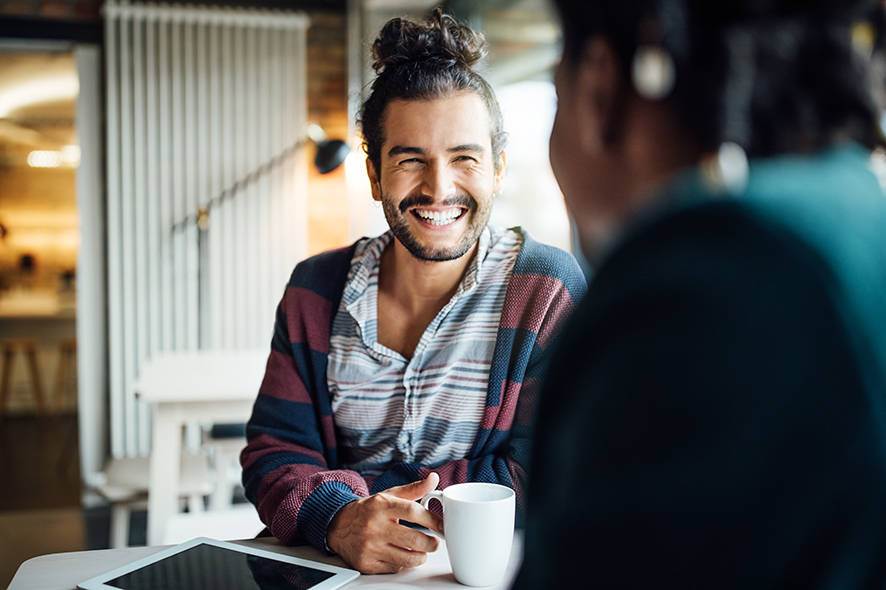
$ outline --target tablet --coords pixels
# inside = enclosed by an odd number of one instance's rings
[[[237,544],[206,538],[196,538],[182,544],[172,547],[80,583],[77,587],[82,590],[144,590],[161,588],[167,590],[225,590],[229,589],[280,590],[329,590],[336,589],[359,576],[357,571]]]

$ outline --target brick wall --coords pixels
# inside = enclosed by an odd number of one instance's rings
[[[308,119],[321,125],[329,137],[347,140],[348,127],[347,108],[347,74],[346,13],[309,12],[311,23],[308,33]],[[344,166],[326,175],[320,175],[310,165],[308,202],[309,224],[308,247],[310,254],[343,245],[347,242],[349,222],[347,216],[349,211]],[[305,155],[313,159],[313,147]]]
[[[43,18],[87,20],[96,20],[100,19],[101,0],[0,0],[0,14]]]

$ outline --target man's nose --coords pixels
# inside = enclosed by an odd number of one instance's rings
[[[455,194],[454,177],[451,171],[447,166],[437,163],[433,163],[425,168],[423,187],[425,194],[435,199],[444,199]]]

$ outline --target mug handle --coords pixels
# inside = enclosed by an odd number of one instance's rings
[[[429,502],[434,499],[437,499],[440,503],[442,508],[443,504],[443,492],[439,490],[432,490],[423,496],[420,502],[423,508],[428,509]]]
[[[424,495],[420,502],[420,503],[423,508],[427,510],[431,500],[435,499],[439,501],[441,505],[441,510],[443,507],[443,492],[439,490],[433,490]],[[432,530],[427,530],[428,533],[441,539],[445,539],[444,535]]]

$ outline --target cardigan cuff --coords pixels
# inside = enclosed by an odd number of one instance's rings
[[[342,482],[331,481],[322,484],[311,493],[303,503],[298,513],[297,526],[306,540],[312,545],[322,551],[330,552],[326,542],[327,529],[332,520],[339,510],[347,504],[360,498],[351,488]]]

